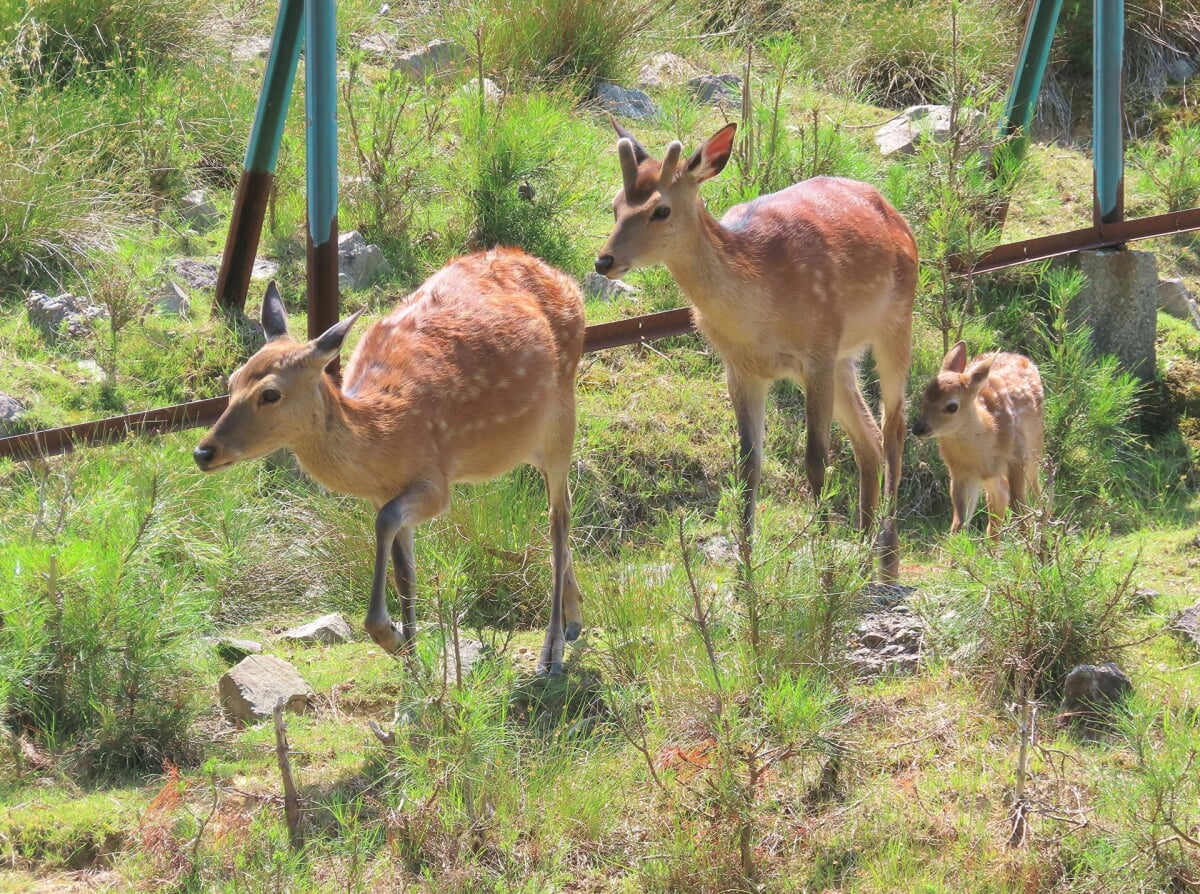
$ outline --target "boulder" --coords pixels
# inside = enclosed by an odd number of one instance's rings
[[[92,321],[108,319],[107,309],[91,303],[86,298],[65,293],[53,297],[35,290],[29,293],[25,301],[28,320],[35,326],[50,336],[82,337],[90,334]]]
[[[369,283],[377,277],[388,272],[390,267],[381,250],[377,245],[369,245],[358,231],[352,230],[339,236],[338,243],[339,287],[353,289]]]
[[[499,102],[504,97],[504,92],[496,82],[489,78],[483,78],[483,91],[485,101],[489,103]],[[479,88],[479,82],[478,78],[473,78],[459,88],[459,93],[471,96],[477,95]]]
[[[353,639],[353,633],[348,623],[339,613],[331,613],[316,619],[306,624],[286,630],[280,634],[280,639],[301,643],[309,643],[334,644],[348,642]]]
[[[742,80],[739,76],[732,74],[723,74],[719,75],[708,74],[692,78],[685,83],[699,103],[719,104],[733,102],[741,102]]]
[[[639,87],[645,89],[660,89],[678,86],[697,74],[693,65],[681,56],[668,52],[655,53],[639,71],[637,81]]]
[[[912,155],[923,140],[930,139],[941,141],[948,139],[951,133],[950,107],[942,105],[922,105],[908,108],[885,124],[876,132],[875,141],[882,154],[886,156],[897,153]],[[983,113],[973,109],[959,109],[959,125],[964,126],[975,122]]]
[[[1191,59],[1180,56],[1167,63],[1166,70],[1166,77],[1169,83],[1183,83],[1196,75],[1198,70],[1196,62]]]
[[[1101,665],[1078,665],[1070,671],[1064,683],[1064,692],[1058,715],[1060,722],[1093,730],[1107,722],[1114,710],[1132,690],[1132,684],[1128,676],[1112,661]]]
[[[20,421],[25,414],[25,406],[16,398],[0,392],[0,437],[20,433],[22,427]]]
[[[258,655],[262,653],[263,646],[255,641],[226,637],[215,640],[215,648],[219,657],[228,664],[236,664],[251,655]]]
[[[1156,291],[1158,307],[1167,313],[1180,319],[1191,320],[1200,328],[1200,310],[1194,297],[1187,286],[1178,278],[1168,278],[1158,280]]]
[[[301,714],[312,706],[313,691],[291,664],[277,657],[268,655],[249,655],[220,678],[219,685],[220,702],[225,711],[239,724],[253,723],[272,717],[276,704],[282,700],[286,710]]]
[[[402,54],[397,58],[392,67],[411,81],[422,83],[432,80],[452,79],[457,75],[465,73],[471,61],[471,56],[463,47],[451,41],[437,39],[419,48]]]
[[[582,283],[583,291],[587,297],[609,300],[626,295],[635,295],[637,289],[620,280],[614,280],[595,272],[591,272],[585,276]]]
[[[155,305],[160,313],[176,316],[186,319],[190,313],[190,300],[187,293],[181,286],[174,282],[169,282],[155,295]]]
[[[203,229],[207,229],[213,226],[220,220],[220,216],[216,208],[209,199],[207,191],[202,189],[197,189],[187,194],[180,200],[179,213],[185,220]]]
[[[644,119],[658,115],[658,110],[648,95],[639,90],[623,88],[613,82],[601,81],[596,86],[594,96],[601,109],[617,116],[633,119]]]
[[[1200,651],[1200,602],[1182,611],[1171,621],[1169,626],[1171,631]]]

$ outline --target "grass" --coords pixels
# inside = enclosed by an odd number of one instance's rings
[[[895,104],[958,93],[987,114],[1015,44],[1012,12],[981,1],[956,4],[963,53],[951,67],[947,4],[821,7],[766,4],[752,63],[753,147],[705,190],[713,213],[799,176],[839,172],[876,182],[906,208],[927,252],[909,393],[941,362],[944,315],[976,349],[1019,348],[1036,356],[1056,401],[1053,460],[1076,475],[1060,477],[1062,525],[989,548],[976,530],[949,541],[945,472],[929,445],[908,444],[901,498],[902,575],[926,632],[920,673],[859,681],[843,647],[861,622],[864,542],[846,523],[856,499],[851,451],[835,430],[827,526],[815,516],[802,472],[803,393],[784,383],[771,393],[758,539],[751,574],[737,564],[730,479],[736,437],[719,360],[697,335],[589,355],[580,370],[573,540],[586,624],[561,680],[534,676],[550,578],[544,485],[531,469],[455,492],[451,512],[417,531],[419,648],[410,660],[388,658],[364,637],[340,646],[287,646],[275,634],[315,615],[339,610],[357,631],[365,610],[373,545],[371,508],[323,491],[278,460],[202,477],[188,457],[198,432],[127,441],[39,464],[0,463],[0,858],[0,890],[337,891],[1009,891],[1188,890],[1196,876],[1195,714],[1200,682],[1194,652],[1163,632],[1171,616],[1196,601],[1197,442],[1188,364],[1200,363],[1200,336],[1177,320],[1159,320],[1163,396],[1127,424],[1128,394],[1110,367],[1090,362],[1055,313],[1067,285],[1044,267],[988,277],[970,293],[941,287],[937,251],[981,220],[968,160],[936,147],[911,160],[880,160],[870,137]],[[0,389],[25,400],[31,429],[218,394],[246,349],[194,292],[190,319],[168,318],[145,306],[176,258],[213,259],[225,234],[189,229],[174,210],[182,192],[205,185],[226,214],[263,62],[232,63],[230,24],[267,33],[266,8],[222,5],[195,53],[177,54],[170,39],[119,52],[75,79],[12,64],[17,7],[0,7],[4,86],[0,111],[12,139],[0,151]],[[712,71],[737,71],[745,57],[746,11],[720,5],[437,4],[410,7],[339,3],[344,220],[383,246],[394,272],[342,301],[375,317],[469,242],[517,241],[581,275],[609,227],[608,200],[620,181],[610,124],[580,100],[594,77],[628,79],[650,50],[679,50]],[[290,848],[271,724],[236,730],[216,708],[216,682],[226,668],[205,636],[247,636],[296,666],[316,692],[315,712],[286,721],[304,811],[305,848]],[[1005,241],[1089,221],[1090,170],[1079,148],[1033,144],[1011,193]],[[494,106],[454,82],[418,89],[401,82],[361,39],[383,33],[407,48],[445,28],[469,48],[482,23],[485,70],[508,94]],[[1134,680],[1135,695],[1113,729],[1085,744],[1055,725],[1056,691],[1069,662],[1117,658]],[[304,255],[303,118],[294,96],[261,250],[279,261],[284,291],[300,306]],[[29,285],[86,293],[127,313],[80,341],[54,341],[28,324],[19,300]],[[689,151],[722,126],[725,111],[655,94],[665,113],[632,126],[652,154],[679,137]],[[1165,210],[1190,188],[1166,134],[1155,134],[1144,155],[1156,176],[1128,184],[1139,214]],[[678,306],[682,297],[664,269],[631,274],[639,294],[586,308],[591,323]],[[1020,749],[1013,669],[1038,675],[1037,737],[1022,767]],[[460,687],[439,672],[456,617],[459,636],[481,638],[488,652]],[[1190,240],[1159,240],[1160,268],[1196,280]],[[1023,847],[1008,847],[1019,774],[1030,832]]]

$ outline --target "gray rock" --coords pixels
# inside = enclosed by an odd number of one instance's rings
[[[25,407],[22,402],[14,397],[0,392],[0,436],[5,436],[20,433],[22,427],[19,422],[25,414]]]
[[[155,298],[155,305],[161,313],[180,317],[186,319],[190,313],[190,300],[186,291],[179,285],[173,281],[167,283],[157,294]]]
[[[176,275],[182,280],[187,288],[193,290],[211,290],[215,288],[219,272],[218,264],[191,258],[180,258],[173,261],[172,266]]]
[[[1183,640],[1189,643],[1198,650],[1200,650],[1200,602],[1179,613],[1170,623],[1170,630]]]
[[[1200,310],[1194,297],[1187,286],[1178,277],[1158,280],[1156,293],[1158,306],[1167,313],[1180,319],[1191,320],[1200,328]]]
[[[464,680],[471,670],[486,653],[486,647],[482,642],[469,638],[459,638],[458,665],[460,669]],[[453,642],[447,640],[438,660],[437,672],[440,679],[444,679],[451,683],[456,682],[457,674]]]
[[[720,104],[736,101],[740,102],[742,89],[742,80],[739,76],[732,74],[723,74],[719,75],[707,74],[687,80],[686,85],[700,103]]]
[[[1068,674],[1064,684],[1064,694],[1057,718],[1072,725],[1081,725],[1086,728],[1094,729],[1108,720],[1115,709],[1132,690],[1132,684],[1128,676],[1112,661],[1101,665],[1078,665]]]
[[[718,564],[733,564],[739,560],[738,548],[736,542],[728,536],[721,534],[715,534],[705,537],[699,538],[697,542],[697,548],[705,556],[708,561]]]
[[[179,211],[181,216],[189,222],[205,229],[212,227],[221,219],[216,207],[211,203],[206,190],[198,189],[187,194],[180,200]]]
[[[601,109],[617,116],[633,119],[643,119],[655,116],[659,111],[648,95],[639,90],[623,88],[613,82],[601,81],[596,86],[594,95]]]
[[[220,678],[219,695],[222,707],[239,724],[254,723],[271,717],[277,703],[282,700],[289,712],[302,713],[311,707],[313,691],[291,664],[277,657],[268,655],[252,655],[245,658]]]
[[[107,319],[108,313],[105,308],[90,303],[86,298],[65,293],[52,297],[36,290],[30,292],[25,301],[28,318],[32,324],[51,336],[82,337],[90,334],[92,321]]]
[[[107,378],[107,374],[99,364],[93,359],[87,358],[77,362],[76,366],[82,375],[90,381],[97,383],[103,383]]]
[[[1196,75],[1198,70],[1196,62],[1190,59],[1183,57],[1178,57],[1167,63],[1166,70],[1166,76],[1168,81],[1172,83],[1181,83],[1188,80]]]
[[[248,62],[258,59],[266,59],[269,55],[271,43],[271,37],[264,35],[241,35],[231,48],[231,59],[236,62]]]
[[[587,297],[611,300],[626,295],[635,295],[637,290],[623,281],[611,279],[599,273],[591,272],[585,276],[582,283],[583,291]]]
[[[412,81],[423,83],[427,81],[450,79],[467,71],[472,57],[464,48],[454,42],[437,39],[420,48],[401,54],[393,65],[393,69],[399,72]]]
[[[503,98],[504,93],[497,83],[491,79],[484,77],[483,82],[484,100],[489,103],[499,102]],[[473,96],[478,95],[479,85],[479,79],[473,78],[459,88],[458,93]]]
[[[352,230],[339,236],[338,243],[339,267],[339,287],[356,288],[366,284],[389,271],[390,267],[378,245],[369,245],[358,232]]]
[[[280,639],[303,643],[312,643],[333,644],[347,642],[353,640],[353,633],[349,625],[339,613],[333,613],[321,617],[301,626],[289,629],[280,634]]]
[[[696,71],[692,64],[679,55],[668,52],[655,53],[639,71],[637,81],[639,87],[645,89],[658,89],[676,86],[683,83],[695,75]]]
[[[251,275],[251,280],[269,280],[276,277],[279,272],[279,264],[272,260],[256,257],[253,262],[252,266]]]
[[[875,141],[882,154],[886,156],[897,153],[912,154],[923,140],[932,139],[939,142],[948,139],[951,134],[951,110],[949,106],[939,105],[923,105],[910,107],[884,125],[876,132]],[[959,126],[968,126],[976,122],[982,114],[979,110],[959,109]]]
[[[914,588],[895,585],[873,584],[864,593],[865,605],[869,608],[850,637],[849,662],[859,680],[865,680],[887,675],[905,675],[919,671],[924,643],[925,626],[923,620],[911,611],[902,601],[914,592]]]
[[[215,641],[215,648],[219,657],[224,661],[230,664],[236,664],[251,655],[258,655],[262,653],[263,646],[255,641],[226,637],[222,637]]]

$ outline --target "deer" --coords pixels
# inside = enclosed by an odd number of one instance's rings
[[[895,581],[899,571],[899,547],[894,515],[906,429],[904,408],[918,259],[914,236],[905,219],[871,185],[843,178],[816,177],[733,207],[718,222],[706,209],[699,193],[701,185],[724,170],[734,148],[736,123],[727,124],[682,161],[683,143],[671,141],[661,162],[651,157],[632,134],[610,117],[618,136],[617,151],[623,182],[612,202],[615,226],[594,262],[597,273],[613,278],[640,267],[664,263],[690,304],[695,325],[722,358],[738,434],[737,483],[742,496],[741,525],[746,554],[753,531],[762,462],[767,393],[774,380],[789,378],[802,388],[805,401],[805,473],[813,499],[822,500],[833,418],[848,436],[859,472],[858,526],[870,530],[880,501],[880,468],[890,509],[876,541],[881,581]],[[857,363],[867,346],[872,349],[881,389],[882,433],[859,388]]]
[[[989,517],[987,535],[995,542],[1010,505],[1021,508],[1040,495],[1038,474],[1044,445],[1044,391],[1038,369],[1027,357],[1014,353],[997,352],[976,357],[968,363],[966,343],[960,340],[946,353],[940,369],[922,393],[918,416],[911,429],[919,440],[937,439],[940,454],[949,471],[953,518],[950,531],[954,535],[968,524],[978,505],[981,488],[986,494]]]
[[[274,280],[267,287],[260,318],[267,338],[265,345],[229,376],[229,405],[193,451],[196,464],[210,473],[290,447],[304,470],[327,489],[370,500],[376,510],[374,571],[364,626],[371,639],[390,654],[408,651],[416,633],[413,527],[448,511],[453,483],[487,481],[525,463],[541,470],[548,496],[553,584],[550,618],[537,666],[540,674],[562,674],[565,643],[576,640],[582,631],[581,594],[573,568],[569,539],[571,505],[568,478],[575,428],[575,378],[585,335],[583,299],[578,286],[567,275],[516,248],[496,248],[452,260],[362,335],[339,379],[326,368],[339,357],[343,341],[362,310],[338,322],[316,338],[301,344],[289,335],[283,301]],[[393,563],[402,616],[398,625],[391,621],[386,603],[389,554]]]

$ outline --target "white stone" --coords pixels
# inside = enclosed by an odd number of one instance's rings
[[[250,655],[221,677],[219,684],[220,703],[225,710],[238,723],[252,723],[271,717],[277,703],[282,699],[287,711],[302,713],[310,708],[313,691],[292,665],[278,657],[267,655]]]
[[[582,284],[585,295],[589,297],[610,300],[628,295],[632,296],[637,294],[637,290],[632,286],[618,279],[611,279],[599,273],[591,272],[585,276]]]
[[[29,293],[25,301],[28,318],[33,325],[53,336],[82,337],[90,333],[92,322],[107,319],[108,313],[106,309],[90,302],[86,298],[65,293],[52,297],[35,290]]]
[[[156,296],[155,305],[161,313],[178,316],[186,319],[190,312],[190,300],[187,293],[176,282],[168,282]]]
[[[437,39],[415,50],[401,54],[393,65],[393,69],[401,73],[411,80],[418,82],[423,82],[433,79],[449,79],[455,75],[466,71],[472,58],[464,48],[450,41]]]
[[[353,640],[353,633],[349,625],[339,613],[331,613],[300,626],[286,630],[280,634],[280,639],[303,643],[311,643],[334,644],[347,642]]]
[[[483,89],[485,101],[490,103],[497,102],[503,98],[504,93],[497,83],[491,79],[485,77],[483,80]],[[478,78],[473,78],[459,88],[459,93],[471,96],[478,96],[479,82]]]
[[[1157,298],[1158,306],[1167,313],[1178,318],[1191,320],[1200,328],[1200,315],[1195,298],[1180,278],[1169,278],[1160,280],[1157,285]]]
[[[0,393],[0,436],[18,433],[21,426],[19,424],[21,419],[25,414],[25,408],[21,401],[7,394]]]
[[[660,89],[679,85],[695,75],[696,71],[692,64],[679,55],[668,52],[660,52],[653,55],[639,70],[637,84],[642,89]]]
[[[951,110],[949,106],[939,105],[923,105],[910,107],[884,125],[876,132],[875,142],[883,155],[914,153],[922,140],[930,138],[940,142],[949,138],[951,134]],[[972,109],[959,109],[959,127],[972,124],[983,115],[980,111]]]
[[[218,211],[209,199],[207,192],[202,189],[197,189],[185,195],[180,201],[179,210],[180,214],[185,220],[204,228],[209,228],[216,224],[220,218]]]
[[[366,284],[389,271],[390,267],[380,248],[376,245],[367,244],[364,238],[356,231],[352,230],[339,236],[338,243],[339,265],[339,287],[356,288]]]

